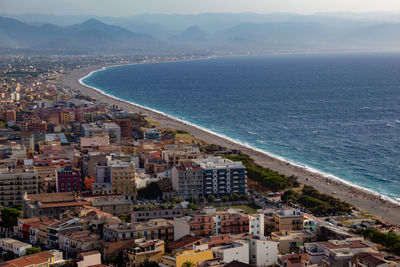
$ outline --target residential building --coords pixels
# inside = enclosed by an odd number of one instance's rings
[[[203,193],[203,175],[202,168],[198,165],[191,163],[181,163],[181,164],[172,168],[172,184],[173,188],[177,193],[181,197],[186,199],[190,197],[200,197]]]
[[[105,184],[110,184],[113,192],[124,195],[127,199],[134,200],[136,195],[135,169],[134,163],[130,162],[129,163],[118,160],[108,160],[107,164],[99,164],[96,168],[96,183]]]
[[[37,174],[33,168],[18,168],[14,169],[0,169],[0,206],[12,206],[18,203],[22,203],[24,193],[33,194],[38,194],[38,179]]]
[[[247,183],[246,170],[244,166],[241,162],[234,162],[230,160],[219,157],[207,157],[209,158],[193,160],[194,163],[199,165],[202,169],[203,177],[203,195],[207,196],[211,195],[220,196],[229,195],[233,193],[240,194],[246,194],[247,190]]]
[[[249,264],[249,243],[245,241],[241,240],[239,241],[235,241],[230,244],[218,247],[212,248],[215,258],[220,258],[222,261],[222,263],[229,263],[235,260],[238,261]]]
[[[152,209],[148,208],[148,209],[133,211],[131,213],[131,221],[134,222],[145,222],[149,220],[154,219],[160,218],[172,220],[175,218],[178,218],[183,216],[182,209],[178,208],[170,209]]]
[[[57,192],[74,192],[81,191],[82,189],[82,179],[79,171],[69,166],[66,167],[62,169],[56,171],[56,178]]]
[[[316,234],[314,233],[303,230],[304,231],[287,231],[275,232],[271,233],[271,239],[279,243],[279,252],[284,255],[284,254],[291,253],[298,253],[303,245],[307,243],[314,242],[316,241]]]
[[[50,247],[58,248],[59,239],[59,235],[63,233],[70,232],[74,232],[82,230],[82,225],[80,221],[78,219],[74,218],[68,218],[68,217],[61,220],[47,226],[47,234],[48,238],[47,243]]]
[[[193,262],[197,267],[197,263],[202,261],[209,260],[214,258],[212,250],[208,249],[206,250],[190,250],[179,252],[172,256],[164,255],[162,258],[161,263],[158,264],[162,267],[181,267],[184,262],[189,261]]]
[[[249,234],[252,235],[259,235],[264,236],[264,214],[257,214],[255,215],[249,215]]]
[[[280,255],[278,256],[278,260],[277,265],[280,267],[303,267],[308,266],[317,267],[317,265],[311,264],[309,260],[307,252],[302,254],[296,254]]]
[[[284,210],[274,211],[272,214],[273,221],[274,225],[274,231],[283,231],[290,230],[288,231],[294,230],[292,231],[299,230],[303,230],[303,220],[304,222],[303,214],[299,211],[292,209],[288,210]]]
[[[168,240],[173,240],[174,225],[173,225],[172,221],[164,219],[154,219],[147,222],[133,223],[109,224],[104,226],[104,239],[108,241],[112,241],[116,242],[118,241],[131,239],[138,238],[155,239]]]
[[[128,262],[126,262],[126,266],[131,267],[139,267],[143,262],[147,261],[156,262],[156,263],[161,262],[164,251],[164,241],[159,239],[151,240],[147,240],[143,238],[141,239],[136,239],[134,245],[128,248],[124,253],[128,260]]]
[[[230,211],[226,211],[216,212],[214,208],[209,209],[204,209],[202,214],[194,214],[190,216],[186,216],[181,218],[174,218],[174,240],[178,239],[183,236],[191,234],[199,236],[207,236],[223,234],[238,233],[247,233],[249,230],[249,220],[248,215],[242,213]]]
[[[79,253],[77,259],[78,257],[77,267],[84,267],[101,265],[101,254],[100,252],[96,250],[91,250],[93,251],[90,251]]]
[[[10,251],[12,252],[19,257],[20,257],[26,254],[25,253],[26,249],[30,248],[33,246],[31,244],[25,243],[18,240],[13,239],[9,238],[1,238],[0,241],[0,248],[4,251]]]
[[[193,144],[177,143],[179,144],[170,144],[164,145],[164,147],[162,151],[161,150],[162,159],[166,161],[170,167],[171,166],[179,165],[182,163],[188,163],[192,160],[197,159],[203,159],[203,157],[200,151],[198,146]]]
[[[345,240],[331,240],[326,242],[322,242],[310,243],[304,245],[304,252],[307,253],[312,264],[334,267],[345,266],[349,266],[349,261],[356,255],[360,253],[377,253],[376,244],[365,240],[362,238],[350,238]]]
[[[278,242],[273,241],[271,240],[267,240],[267,238],[263,236],[252,236],[244,239],[249,243],[249,263],[253,265],[261,267],[264,266],[275,266],[278,261],[277,254],[278,256]]]
[[[6,262],[1,265],[3,267],[47,267],[51,266],[51,265],[62,261],[62,253],[60,256],[60,252],[59,252],[52,250],[50,251],[45,251],[30,255],[24,256],[20,258],[12,260]]]
[[[396,267],[400,266],[400,262],[397,262],[393,261],[383,253],[377,253],[361,252],[363,253],[356,254],[349,262],[349,267]]]

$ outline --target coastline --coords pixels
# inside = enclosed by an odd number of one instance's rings
[[[127,111],[132,112],[141,112],[158,121],[161,127],[186,130],[195,136],[195,137],[208,143],[212,143],[232,149],[239,149],[246,153],[255,160],[258,164],[288,176],[293,175],[297,176],[300,183],[313,186],[322,193],[326,193],[345,201],[360,209],[377,216],[388,222],[395,224],[400,224],[400,206],[387,198],[381,196],[377,193],[352,184],[348,182],[300,165],[294,164],[276,156],[254,148],[242,144],[225,136],[217,134],[208,130],[173,117],[167,115],[161,112],[119,99],[113,96],[107,94],[93,87],[82,84],[81,80],[95,72],[102,70],[108,66],[93,66],[72,71],[71,73],[62,76],[64,83],[74,89],[78,90],[83,94],[93,97],[97,100],[112,105],[117,105]]]

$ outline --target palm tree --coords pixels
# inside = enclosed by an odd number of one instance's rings
[[[185,261],[182,265],[181,267],[195,267],[195,263],[189,260],[187,261]]]

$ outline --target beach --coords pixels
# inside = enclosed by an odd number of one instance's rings
[[[287,162],[263,152],[250,148],[208,131],[146,108],[114,98],[104,94],[99,91],[81,84],[79,80],[93,71],[100,69],[104,66],[91,66],[93,67],[84,68],[73,71],[60,77],[61,82],[75,90],[79,90],[83,94],[92,97],[101,102],[111,105],[116,105],[128,112],[135,112],[145,114],[159,122],[160,127],[177,129],[181,129],[189,132],[197,138],[206,142],[222,146],[227,148],[240,150],[252,157],[257,163],[272,170],[288,176],[294,175],[298,177],[299,182],[306,185],[311,185],[321,192],[329,194],[349,203],[358,208],[383,219],[383,221],[395,224],[400,224],[400,205],[399,205],[381,197],[377,194],[324,175],[302,167]]]

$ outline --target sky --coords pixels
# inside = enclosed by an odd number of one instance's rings
[[[211,12],[215,13],[224,12],[230,12],[234,13],[245,12],[267,13],[278,12],[284,12],[308,14],[320,12],[352,12],[356,13],[367,12],[400,12],[400,0],[0,0],[0,13],[18,14],[29,13],[42,13],[56,15],[86,15],[109,16],[128,16],[143,13],[170,13],[193,14]]]

